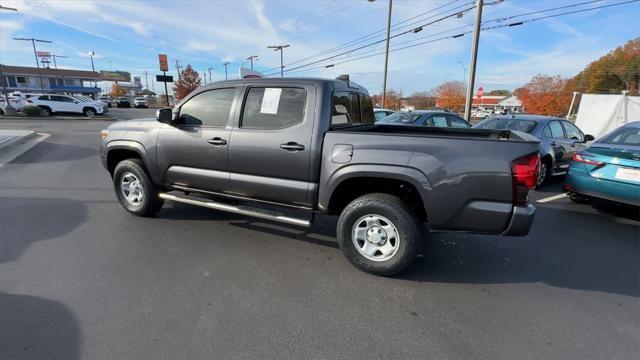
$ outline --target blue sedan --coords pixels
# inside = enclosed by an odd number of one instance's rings
[[[572,200],[579,202],[591,198],[602,199],[625,204],[640,206],[640,120],[625,125],[604,136],[589,147],[574,154],[563,188],[564,191],[568,192]]]

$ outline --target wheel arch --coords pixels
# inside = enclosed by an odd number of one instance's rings
[[[130,158],[136,158],[141,159],[150,178],[156,183],[158,183],[158,179],[156,175],[156,168],[148,153],[142,144],[134,141],[127,141],[119,140],[110,142],[106,147],[106,159],[107,169],[112,176],[116,165],[121,161]]]

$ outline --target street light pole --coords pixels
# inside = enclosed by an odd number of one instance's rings
[[[469,79],[466,91],[465,108],[464,118],[468,121],[470,121],[473,95],[473,91],[475,84],[475,79],[479,39],[481,27],[483,0],[476,0],[476,15],[474,27],[473,38],[471,53],[471,58],[469,66]]]
[[[40,69],[35,42],[52,43],[52,41],[38,39],[32,38],[13,38],[14,40],[27,41],[31,41],[32,43],[33,48],[34,52],[34,56],[36,61],[37,68]],[[44,85],[42,77],[42,74],[38,71],[41,88],[41,89],[44,94]]]
[[[0,63],[0,81],[2,84],[3,91],[5,98],[6,101],[6,105],[4,109],[4,113],[7,115],[16,115],[16,111],[11,105],[9,101],[8,95],[6,87],[6,80],[4,77],[2,70],[2,66]],[[16,10],[18,9],[7,7],[3,7],[5,6],[0,5],[0,10],[18,11]]]
[[[212,73],[213,67],[207,69],[209,74],[209,81],[210,83],[214,82],[212,80]]]
[[[288,44],[284,44],[286,45],[279,45],[269,46],[266,48],[271,48],[275,50],[273,51],[280,51],[280,67],[281,79],[283,76],[283,71],[284,67],[283,62],[283,49],[289,47],[290,45]]]
[[[382,107],[385,107],[386,92],[387,82],[388,60],[389,55],[390,35],[391,22],[392,8],[392,0],[388,0],[388,11],[387,22],[386,43],[385,50],[384,73],[383,78],[382,101]]]
[[[223,65],[225,69],[225,80],[228,80],[227,67],[230,63],[229,62],[225,62],[224,64],[223,62]]]
[[[257,62],[257,60],[258,56],[256,55],[251,55],[253,56],[249,56],[246,60],[249,60],[251,65],[251,70],[253,70],[253,63],[255,58]]]

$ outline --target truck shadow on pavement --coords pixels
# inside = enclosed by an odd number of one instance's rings
[[[91,148],[65,144],[60,144],[48,141],[44,141],[37,145],[30,151],[28,151],[11,162],[15,164],[29,164],[53,162],[74,161],[97,156],[98,150]],[[39,151],[32,151],[36,149]]]
[[[87,209],[85,204],[79,201],[59,198],[0,197],[0,264],[10,262],[20,257],[25,250],[35,242],[55,238],[70,232],[87,221]]]
[[[541,282],[551,286],[580,290],[598,291],[640,297],[639,251],[640,239],[638,226],[617,223],[613,226],[601,226],[612,219],[597,214],[579,213],[572,214],[571,221],[560,225],[557,219],[566,218],[566,210],[539,208],[530,234],[525,237],[507,237],[458,234],[434,234],[426,246],[425,256],[398,277],[409,280],[431,282],[489,284]]]
[[[62,303],[51,300],[33,296],[9,294],[0,292],[0,359],[61,359],[70,360],[79,358],[81,335],[78,323],[71,311]]]

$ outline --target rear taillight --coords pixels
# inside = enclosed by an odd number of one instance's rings
[[[536,186],[540,168],[540,158],[539,154],[533,154],[515,160],[511,162],[513,195],[512,201],[514,205],[526,205],[528,201],[530,190],[533,190]]]
[[[585,164],[599,166],[605,164],[602,162],[590,159],[581,155],[577,153],[574,153],[572,159],[575,162],[583,163]]]

